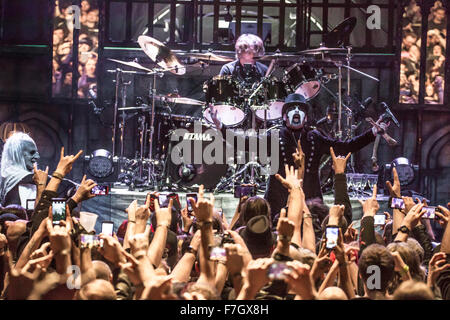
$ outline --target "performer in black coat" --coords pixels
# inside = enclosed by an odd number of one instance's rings
[[[305,167],[303,183],[303,188],[306,199],[317,198],[322,198],[320,184],[319,171],[320,159],[322,155],[329,154],[330,147],[333,147],[336,155],[346,155],[350,152],[354,153],[375,140],[377,132],[375,128],[368,130],[364,133],[352,139],[344,141],[335,140],[321,134],[318,130],[310,128],[306,126],[307,116],[310,106],[302,95],[293,93],[286,98],[282,113],[283,115],[284,125],[279,131],[279,156],[278,169],[277,173],[285,178],[285,164],[296,167],[293,156],[296,151],[298,139],[305,155]],[[275,217],[286,204],[288,196],[288,192],[275,177],[275,173],[271,173],[265,195],[265,199],[270,203],[272,217]],[[217,118],[213,116],[213,120],[216,126],[220,129],[225,138],[226,130]],[[271,130],[267,133],[270,137]],[[268,142],[272,141],[269,137]],[[267,147],[270,151],[271,146]]]

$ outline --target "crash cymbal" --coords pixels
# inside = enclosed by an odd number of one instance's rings
[[[314,49],[310,49],[298,52],[300,53],[298,54],[312,54],[312,55],[316,54],[320,54],[330,52],[347,52],[347,49],[345,48],[334,48],[322,46]]]
[[[160,101],[164,101],[177,104],[200,105],[204,105],[205,103],[201,101],[185,97],[182,97],[176,94],[170,94],[168,95],[155,95],[155,100]]]
[[[254,57],[255,60],[264,61],[270,61],[274,60],[285,61],[294,61],[298,59],[302,58],[302,56],[297,54],[288,54],[280,53],[276,53],[271,55],[266,55],[259,57]]]
[[[144,67],[138,63],[134,61],[132,61],[128,62],[109,58],[108,60],[115,62],[132,67],[142,70],[146,71],[151,72],[152,70],[145,67]]]
[[[229,62],[234,61],[234,58],[222,55],[218,55],[211,52],[201,53],[194,53],[188,52],[186,53],[177,53],[178,56],[188,57],[200,60],[203,60],[215,62]]]
[[[178,60],[176,56],[172,52],[169,48],[159,41],[153,38],[146,36],[142,35],[138,37],[138,42],[143,51],[147,54],[146,55],[164,69],[163,71],[169,71],[177,75],[182,75],[186,73],[186,69]]]
[[[325,46],[330,47],[339,47],[344,45],[349,36],[356,26],[357,20],[355,17],[349,17],[340,23],[333,29],[329,33],[324,36],[324,42]]]

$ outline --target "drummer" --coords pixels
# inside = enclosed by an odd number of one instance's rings
[[[264,45],[262,39],[255,35],[251,34],[242,34],[237,40],[235,46],[236,60],[223,66],[220,72],[220,76],[231,75],[241,84],[248,87],[261,80],[265,75],[268,68],[267,66],[259,62],[255,61],[255,57],[263,56],[265,53]]]

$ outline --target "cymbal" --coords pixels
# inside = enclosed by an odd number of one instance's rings
[[[201,101],[185,97],[182,97],[178,95],[174,94],[170,94],[168,95],[155,95],[155,100],[162,101],[166,101],[171,103],[180,104],[199,105],[204,105],[205,103]]]
[[[148,57],[155,62],[166,71],[169,71],[174,74],[178,75],[182,75],[186,73],[186,68],[178,61],[177,57],[173,54],[171,50],[161,42],[153,38],[146,36],[142,35],[138,37],[138,42],[140,46],[144,52]]]
[[[333,29],[329,33],[324,36],[324,42],[325,46],[332,47],[338,47],[344,45],[345,41],[349,36],[356,26],[357,20],[355,17],[349,17],[340,23]]]
[[[266,55],[259,57],[254,57],[255,60],[264,61],[270,61],[278,59],[278,60],[285,61],[291,61],[302,58],[302,56],[297,54],[288,54],[280,53],[276,53],[271,55]]]
[[[320,54],[328,52],[347,52],[347,49],[345,48],[333,48],[322,46],[314,49],[310,49],[298,52],[300,53],[298,54]]]
[[[204,60],[216,62],[229,62],[234,61],[234,58],[222,55],[218,55],[211,52],[201,53],[192,53],[189,52],[185,53],[177,53],[178,56],[183,56],[192,58],[200,60]]]
[[[152,72],[152,70],[145,67],[144,67],[138,63],[133,61],[130,61],[130,62],[113,59],[108,58],[108,60],[115,62],[132,67],[142,70],[150,72]]]

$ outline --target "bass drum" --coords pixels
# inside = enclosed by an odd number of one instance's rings
[[[226,145],[219,131],[215,130],[209,125],[197,121],[185,129],[178,129],[173,131],[170,138],[170,145],[168,149],[167,159],[168,163],[168,173],[172,184],[177,184],[178,187],[189,187],[203,184],[206,189],[214,189],[217,185],[222,177],[226,175],[227,171],[227,165],[225,159],[226,149]]]

